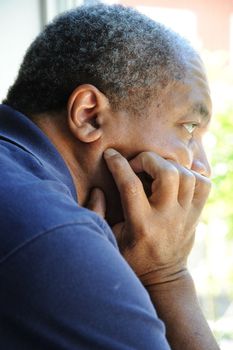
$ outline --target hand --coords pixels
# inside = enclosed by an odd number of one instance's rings
[[[129,162],[115,150],[109,150],[105,152],[106,162],[120,192],[125,221],[117,224],[112,229],[116,236],[121,252],[145,286],[175,279],[186,270],[187,258],[193,244],[197,223],[210,189],[210,180],[202,175],[181,166],[172,161],[164,159],[152,152],[143,152]],[[142,183],[136,173],[146,172],[152,179],[151,195],[147,199]]]
[[[120,193],[124,212],[125,221],[120,223],[113,227],[122,253],[139,277],[146,288],[160,318],[164,321],[166,328],[166,336],[172,349],[207,350],[220,350],[209,328],[200,308],[191,276],[186,271],[186,261],[194,240],[195,229],[202,209],[208,195],[210,187],[210,181],[206,178],[171,161],[166,160],[151,152],[143,152],[129,162],[117,152],[112,150],[105,155],[108,167],[112,174]],[[103,217],[105,212],[105,202],[103,192],[99,189],[94,189],[91,193],[89,201],[87,206]],[[139,178],[143,172],[148,174],[152,180],[151,191],[144,191],[143,185]],[[145,181],[148,176],[143,176],[141,180]]]

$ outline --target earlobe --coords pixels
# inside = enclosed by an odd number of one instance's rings
[[[83,142],[89,143],[96,141],[100,138],[102,134],[102,130],[100,125],[98,121],[98,117],[101,109],[101,100],[98,93],[102,94],[94,86],[87,84],[80,86],[74,90],[68,101],[68,122],[70,130],[76,138]]]

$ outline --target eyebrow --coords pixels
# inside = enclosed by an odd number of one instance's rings
[[[192,106],[192,113],[197,114],[198,114],[202,117],[203,121],[207,122],[210,118],[210,114],[207,107],[203,104],[201,103],[197,103]]]

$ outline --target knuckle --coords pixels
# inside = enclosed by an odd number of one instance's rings
[[[162,176],[167,180],[165,181],[173,181],[178,179],[179,177],[179,172],[177,168],[171,164],[170,164],[166,166],[163,170]]]
[[[149,151],[144,151],[140,153],[139,157],[140,157],[143,164],[152,162],[156,162],[159,160],[157,159],[162,159],[162,158],[153,152]]]
[[[111,159],[112,162],[117,163],[121,163],[125,160],[124,159],[120,154],[116,153],[117,154],[112,155],[110,159]]]
[[[204,197],[208,196],[211,189],[212,184],[210,179],[204,176],[200,175],[196,176],[196,186],[198,189],[199,193],[201,193],[202,197]]]
[[[203,176],[201,176],[200,185],[203,189],[204,190],[207,192],[209,192],[211,188],[211,184],[212,186],[210,179],[207,178]]]
[[[146,152],[142,152],[142,156],[145,161],[154,163],[155,162],[156,164],[160,164],[162,166],[163,163],[166,162],[164,159],[157,154],[153,152],[149,151],[144,151]]]
[[[150,151],[144,151],[140,153],[140,157],[143,157],[141,158],[146,157],[154,157],[155,155],[156,154]]]
[[[190,171],[184,168],[182,172],[184,178],[186,182],[190,183],[190,185],[195,183],[196,182],[196,178],[194,174]]]

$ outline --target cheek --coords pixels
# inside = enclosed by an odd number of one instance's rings
[[[169,159],[174,161],[185,167],[190,168],[192,163],[193,157],[193,153],[191,149],[186,145],[182,142],[176,139],[172,138],[169,139],[165,140],[164,141],[160,143],[155,143],[154,147],[154,151],[162,157],[166,159]]]
[[[177,143],[173,148],[171,151],[171,152],[174,156],[175,160],[181,165],[189,169],[190,169],[193,161],[193,153],[187,146],[180,143]]]
[[[162,157],[166,159],[170,159],[188,168],[191,166],[193,157],[192,152],[189,148],[185,143],[181,142],[175,134],[173,130],[169,132],[169,128],[160,125],[156,125],[156,128],[153,127],[149,128],[148,125],[143,129],[145,130],[140,129],[140,133],[131,137],[132,135],[128,134],[126,143],[124,146],[120,145],[117,149],[125,156],[131,158],[141,152],[145,151],[149,151],[154,152]]]

